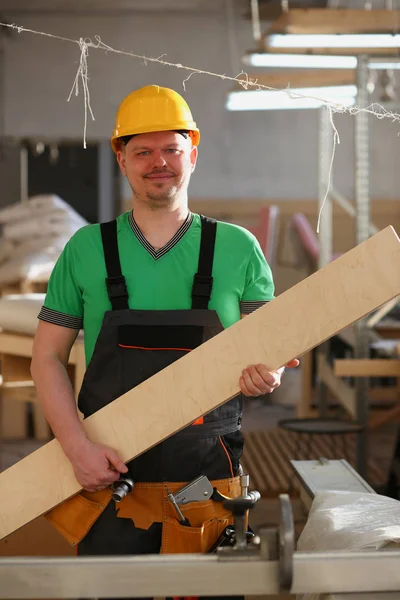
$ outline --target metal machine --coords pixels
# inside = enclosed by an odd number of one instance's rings
[[[0,559],[0,599],[45,598],[102,598],[245,595],[327,594],[338,600],[345,594],[358,593],[352,599],[390,600],[400,598],[400,551],[395,550],[374,552],[297,552],[291,500],[287,495],[280,495],[280,527],[261,529],[256,536],[246,537],[244,522],[246,511],[253,506],[257,498],[248,494],[227,502],[233,511],[235,519],[235,534],[233,543],[217,545],[214,552],[203,555],[155,555],[116,557],[17,558],[13,557]],[[316,469],[316,461],[293,461],[293,466],[302,484],[302,493],[306,506],[316,492],[329,489],[374,492],[345,461],[325,461],[325,468]]]

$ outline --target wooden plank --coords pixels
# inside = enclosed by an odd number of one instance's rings
[[[15,402],[30,402],[34,403],[38,402],[38,400],[35,385],[34,387],[33,381],[22,381],[20,382],[8,382],[3,384],[0,389],[2,398]]]
[[[381,404],[381,405],[393,403],[393,402],[397,401],[400,397],[399,391],[393,386],[387,387],[379,386],[369,388],[369,396],[371,403]]]
[[[200,198],[192,197],[189,203],[192,211],[198,213],[206,214],[211,217],[218,218],[228,217],[236,221],[251,218],[258,218],[259,211],[266,206],[277,205],[281,216],[290,216],[294,213],[299,212],[316,219],[318,215],[318,204],[317,199],[301,198],[295,200],[284,198],[256,198],[252,197],[239,199],[237,198],[228,198],[224,199],[211,197],[205,198]],[[382,198],[371,198],[371,214],[374,221],[379,219],[381,220],[383,216],[388,219],[388,223],[399,219],[399,199],[390,200]],[[332,208],[334,216],[338,218],[343,217],[350,222],[354,221],[344,210],[340,205],[334,203]],[[126,201],[126,209],[129,210],[132,200],[131,195]],[[353,199],[349,198],[350,202],[354,203]]]
[[[381,338],[385,339],[389,339],[398,340],[400,337],[400,321],[396,319],[389,318],[385,318],[377,324],[375,326],[375,330]]]
[[[363,9],[340,9],[312,8],[310,9],[292,9],[284,13],[270,25],[266,34],[270,33],[315,34],[393,33],[396,21],[400,21],[400,11],[380,9],[370,11]]]
[[[9,332],[0,332],[0,353],[4,353],[24,357],[32,357],[33,336],[27,335],[17,334]]]
[[[0,409],[0,439],[5,440],[10,439],[15,440],[26,439],[28,436],[28,415],[26,402],[17,402],[7,393],[8,389],[3,386],[20,380],[26,380],[30,375],[30,360],[24,357],[11,356],[7,354],[1,354],[2,385],[0,387],[1,400]]]
[[[15,426],[22,428],[23,435],[19,435],[18,437],[26,438],[27,431],[26,424],[26,407],[27,403],[32,403],[33,429],[33,438],[42,441],[46,441],[50,440],[52,436],[50,428],[38,402],[36,389],[32,380],[22,381],[16,381],[7,381],[0,387],[0,391],[2,403],[0,410],[4,409],[4,413],[3,418],[6,422],[6,426],[2,430],[1,439],[15,439]],[[13,425],[14,429],[14,436],[10,435],[10,431],[7,428],[7,423],[10,419],[14,419]],[[22,420],[20,415],[16,415],[14,409],[19,405],[15,403],[19,403],[23,406],[22,411]],[[19,357],[10,357],[14,359]]]
[[[313,362],[313,356],[312,352],[308,352],[303,356],[301,368],[302,369],[301,378],[301,385],[302,393],[301,391],[300,401],[296,407],[296,416],[299,418],[304,418],[310,416],[311,412],[311,407],[313,392],[312,370]]]
[[[33,341],[34,336],[2,331],[0,335],[0,352],[2,367],[2,377],[3,381],[0,387],[1,400],[0,407],[0,439],[26,439],[28,435],[27,402],[36,402],[36,391],[30,378],[30,369]],[[70,354],[68,369],[71,381],[73,385],[76,398],[79,392],[85,370],[85,358],[83,341],[81,337],[75,343]],[[36,403],[33,407],[34,438],[46,441],[52,437],[49,427],[40,407]]]
[[[125,463],[235,396],[239,393],[239,377],[244,365],[262,363],[273,370],[302,355],[400,293],[400,240],[392,227],[388,227],[304,280],[275,299],[122,396],[87,419],[83,426],[90,440],[106,444],[114,448]],[[72,469],[57,440],[53,440],[0,474],[0,538],[4,537],[38,516],[48,511],[80,490]],[[11,498],[9,493],[10,489],[15,490]]]
[[[32,406],[33,412],[33,428],[34,430],[33,435],[34,439],[44,442],[48,441],[52,438],[52,434],[51,429],[45,417],[40,405],[36,403]]]
[[[259,2],[259,16],[261,21],[273,21],[279,18],[284,12],[281,0],[270,0],[267,2]],[[297,8],[304,8],[304,0],[290,0],[290,9]],[[326,5],[326,0],[313,0],[313,7],[320,7],[324,8]],[[243,17],[248,20],[252,20],[252,11],[249,9],[244,12]]]
[[[353,327],[351,327],[345,329],[337,335],[340,339],[351,347],[354,347],[356,342],[356,334]]]
[[[400,360],[392,359],[336,359],[334,362],[334,374],[338,377],[400,377]]]
[[[31,379],[30,366],[32,357],[18,356],[7,353],[3,353],[1,356],[1,363],[3,382],[7,387],[12,387],[20,382],[24,382],[24,386],[28,380]]]
[[[343,381],[336,378],[332,368],[328,363],[325,357],[321,353],[317,353],[317,368],[319,376],[321,379],[327,386],[330,391],[340,402],[346,409],[350,415],[354,417],[356,413],[356,399],[355,390]]]
[[[16,403],[6,398],[0,398],[0,439],[5,440],[22,440],[27,438],[28,434],[28,417],[26,404],[21,402]]]
[[[27,381],[31,377],[30,370],[33,342],[33,336],[7,331],[0,331],[0,354],[2,358],[2,368],[3,380],[8,382],[13,381],[25,385]],[[22,439],[27,437],[26,409],[23,405],[24,401],[35,401],[34,393],[30,390],[25,394],[20,394],[18,390],[10,390],[7,384],[7,390],[0,386],[0,392],[2,396],[2,401],[0,405],[0,436],[4,439]],[[67,370],[74,390],[75,397],[77,400],[86,368],[85,353],[83,337],[79,336],[71,349]],[[35,435],[40,436],[36,439],[46,440],[50,438],[49,429],[39,406],[34,406],[34,415]],[[16,399],[22,401],[18,406],[12,402]]]
[[[400,298],[397,297],[393,299],[388,303],[383,306],[370,317],[367,321],[366,325],[370,328],[374,327],[388,314],[395,308],[400,301]]]
[[[5,331],[1,331],[0,334],[0,354],[13,355],[21,357],[27,357],[30,359],[32,356],[33,336]],[[82,339],[77,339],[71,351],[69,361],[70,364],[76,364],[81,360],[83,343]]]
[[[396,422],[400,417],[400,405],[396,405],[391,409],[372,416],[370,417],[368,425],[368,431],[374,431],[377,429],[390,422],[391,423]]]

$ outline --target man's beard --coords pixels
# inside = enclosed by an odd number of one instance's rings
[[[157,193],[157,190],[148,191],[146,194],[147,199],[150,207],[154,209],[166,207],[170,205],[174,202],[177,193],[177,189],[175,185],[174,185],[165,190],[160,189],[160,193]],[[161,188],[165,187],[161,184],[155,184],[155,188],[159,187]]]
[[[176,198],[178,190],[177,186],[175,184],[171,185],[166,189],[164,184],[160,183],[159,184],[155,183],[152,190],[148,190],[143,194],[138,194],[132,185],[130,186],[134,195],[139,201],[144,202],[148,205],[150,209],[155,210],[172,205]],[[157,190],[159,187],[159,193]]]

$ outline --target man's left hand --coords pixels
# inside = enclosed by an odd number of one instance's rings
[[[283,372],[285,367],[292,368],[299,366],[299,359],[294,359],[281,368],[271,372],[266,366],[261,364],[251,365],[242,371],[242,374],[239,381],[241,392],[246,396],[255,397],[270,393],[280,385]]]

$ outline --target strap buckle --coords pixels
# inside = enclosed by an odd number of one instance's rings
[[[112,300],[117,298],[121,298],[125,297],[128,298],[128,292],[126,284],[125,276],[106,278],[106,282],[108,293],[109,299]]]
[[[192,290],[192,296],[200,297],[209,299],[211,295],[213,283],[213,277],[209,276],[202,276],[197,273],[194,277],[194,280]]]

